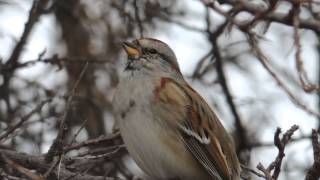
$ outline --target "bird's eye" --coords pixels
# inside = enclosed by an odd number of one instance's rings
[[[154,49],[149,49],[148,51],[152,54],[156,54],[158,52]]]

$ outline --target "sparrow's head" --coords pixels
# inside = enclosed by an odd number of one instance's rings
[[[177,60],[177,59],[172,49],[165,43],[159,40],[154,39],[150,38],[141,38],[143,39],[138,39],[131,42],[124,42],[123,45],[124,49],[128,55],[128,59],[127,64],[125,70],[128,71],[140,71],[147,74],[154,74],[159,72],[168,73],[172,73],[181,74]]]

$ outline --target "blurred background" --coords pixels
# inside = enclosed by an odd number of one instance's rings
[[[277,127],[281,128],[283,133],[294,125],[300,126],[286,146],[279,179],[303,179],[314,160],[310,136],[312,128],[319,132],[320,124],[319,82],[320,78],[320,2],[316,0],[301,1],[273,0],[221,0],[217,1],[203,0],[66,0],[0,0],[0,152],[1,156],[0,175],[5,179],[27,179],[63,177],[67,173],[75,175],[74,180],[81,173],[94,177],[119,177],[123,179],[132,179],[143,176],[143,172],[137,167],[125,150],[114,126],[111,101],[115,89],[121,77],[126,58],[120,43],[142,37],[152,37],[166,42],[176,52],[182,72],[187,80],[207,101],[219,115],[228,131],[233,135],[239,158],[242,164],[256,170],[257,163],[262,163],[266,168],[278,156],[278,150],[274,143],[274,137]],[[31,165],[14,156],[34,158],[35,164]],[[262,179],[249,172],[243,172],[245,179]],[[61,164],[65,170],[57,176],[57,171]],[[50,165],[45,168],[39,166],[45,162]]]

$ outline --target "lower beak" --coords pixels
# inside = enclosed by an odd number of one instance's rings
[[[141,52],[139,48],[140,47],[136,47],[138,46],[134,44],[129,42],[123,42],[122,45],[128,56],[128,58],[139,58],[141,54]]]

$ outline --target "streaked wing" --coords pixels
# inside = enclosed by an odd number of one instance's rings
[[[170,78],[163,78],[157,81],[158,85],[154,92],[156,100],[154,102],[157,114],[156,115],[177,127],[187,148],[192,154],[214,179],[222,180],[231,179],[231,175],[233,171],[228,163],[233,162],[235,156],[232,143],[227,133],[215,114],[199,94],[195,91],[185,82],[179,83]],[[220,142],[221,138],[227,141],[225,142]],[[235,167],[239,164],[231,165],[231,166]],[[232,148],[232,150],[225,150],[228,148]]]

